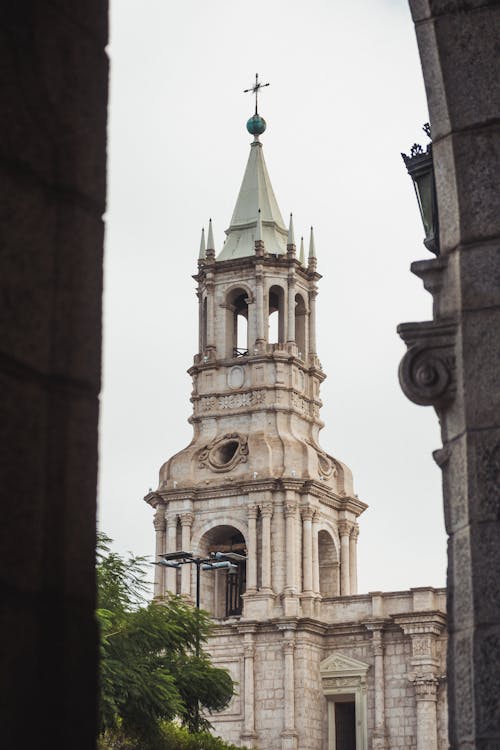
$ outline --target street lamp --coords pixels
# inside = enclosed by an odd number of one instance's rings
[[[212,553],[207,557],[195,557],[193,553],[182,550],[159,555],[162,559],[151,564],[177,569],[186,564],[191,564],[196,566],[196,603],[197,621],[196,644],[196,656],[199,657],[200,645],[199,618],[200,602],[200,585],[201,571],[216,570],[226,569],[230,575],[238,569],[238,563],[247,560],[246,556],[231,551],[224,553],[219,551]],[[199,727],[199,706],[197,703],[196,710],[195,723],[197,731]]]
[[[416,195],[420,213],[425,232],[424,246],[436,255],[440,255],[439,240],[439,229],[435,182],[432,151],[432,142],[430,142],[425,151],[420,144],[415,144],[411,147],[410,156],[403,153],[401,154],[409,175],[412,179]],[[429,122],[422,127],[427,136],[431,139],[431,132]]]

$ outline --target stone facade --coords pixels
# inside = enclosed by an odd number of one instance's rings
[[[402,324],[399,330],[409,349],[401,364],[400,379],[405,394],[417,404],[434,406],[439,419],[443,446],[433,454],[443,473],[444,512],[448,541],[448,608],[450,637],[448,648],[450,746],[455,750],[495,750],[500,747],[500,254],[500,193],[498,175],[500,164],[500,102],[498,52],[500,5],[495,0],[442,2],[438,0],[410,0],[429,107],[439,226],[440,256],[412,263],[412,269],[433,297],[433,321]]]
[[[258,134],[252,143],[249,161],[224,247],[216,258],[211,227],[206,247],[203,233],[198,267],[199,349],[191,368],[193,441],[161,467],[159,488],[145,497],[155,509],[156,555],[185,550],[204,558],[227,552],[246,555],[234,571],[212,570],[202,573],[201,606],[212,614],[217,624],[209,646],[214,662],[229,669],[239,688],[229,707],[212,719],[216,732],[230,741],[269,750],[389,749],[444,750],[445,742],[444,592],[428,589],[357,596],[357,562],[358,518],[367,507],[354,492],[350,469],[320,446],[320,386],[325,376],[316,352],[316,297],[319,278],[312,232],[307,263],[302,248],[297,258],[292,220],[285,230],[264,162]],[[169,591],[195,599],[196,570],[188,565],[177,568],[156,566],[155,595],[159,601]],[[273,341],[269,321],[274,312],[278,320]]]

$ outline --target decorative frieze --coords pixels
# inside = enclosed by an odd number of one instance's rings
[[[230,410],[265,404],[266,400],[266,390],[257,390],[255,391],[249,391],[242,393],[235,393],[223,396],[204,396],[199,399],[198,404],[198,409],[202,412],[209,412],[219,410]]]

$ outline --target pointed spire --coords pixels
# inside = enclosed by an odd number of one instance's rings
[[[313,270],[316,268],[317,263],[314,238],[313,228],[311,225],[310,234],[309,252],[308,261],[308,267]]]
[[[212,224],[212,220],[210,217],[209,224],[208,235],[206,251],[206,259],[213,259],[215,256],[215,246],[213,234]]]
[[[205,235],[205,231],[202,227],[201,238],[199,256],[199,260],[202,260],[206,259],[206,254]]]
[[[258,210],[260,208],[266,241],[266,252],[275,255],[285,255],[287,232],[271,183],[264,158],[262,144],[258,141],[254,141],[250,148],[250,153],[242,182],[229,227],[226,231],[227,238],[216,260],[225,260],[252,256],[255,252],[256,219]]]
[[[290,259],[295,257],[296,250],[294,234],[293,217],[291,212],[290,214],[289,225],[287,241],[287,255]]]
[[[261,210],[259,207],[257,214],[256,228],[255,239],[255,251],[256,255],[263,256],[265,251],[263,238],[262,227]]]
[[[295,246],[294,231],[293,221],[293,217],[292,213],[290,213],[289,226],[288,232],[287,245],[291,245]]]
[[[300,248],[299,258],[299,262],[303,265],[305,264],[305,256],[304,243],[304,239],[302,235],[301,239]]]

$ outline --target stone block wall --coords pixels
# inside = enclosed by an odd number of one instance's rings
[[[0,50],[0,76],[3,106],[0,145],[0,170],[2,175],[0,302],[0,374],[2,389],[0,422],[2,509],[0,532],[2,594],[0,704],[2,708],[2,747],[32,748],[48,742],[51,748],[93,748],[96,734],[97,634],[94,618],[95,582],[94,578],[98,397],[100,386],[102,261],[106,180],[107,54],[107,2],[69,0],[63,3],[23,0],[3,5]]]

